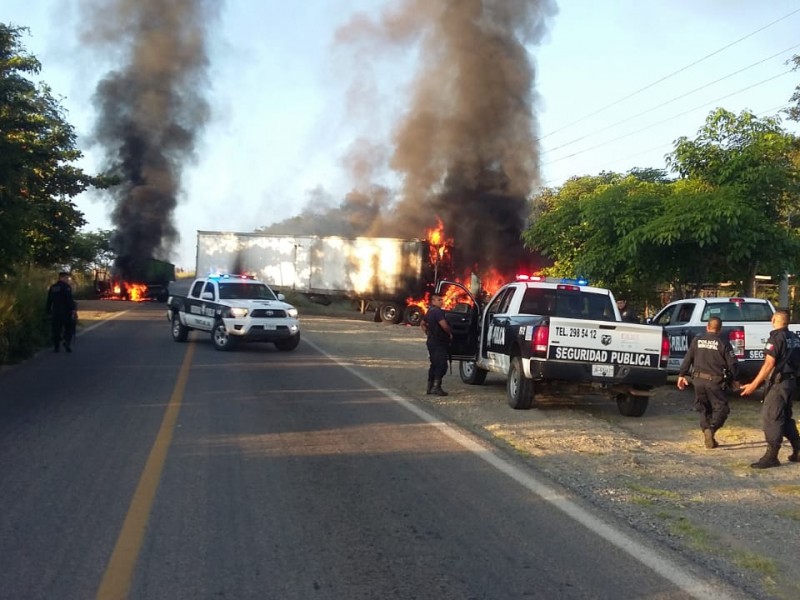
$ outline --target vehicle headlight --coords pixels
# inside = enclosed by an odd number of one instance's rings
[[[248,314],[248,308],[232,307],[231,306],[230,311],[231,316],[235,318],[245,318]]]
[[[298,310],[295,308],[291,308],[286,311],[289,318],[297,318],[298,316]]]

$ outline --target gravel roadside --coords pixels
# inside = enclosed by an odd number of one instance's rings
[[[468,386],[459,379],[456,362],[444,385],[451,395],[442,398],[424,395],[428,355],[419,328],[378,323],[356,313],[357,317],[302,316],[303,335],[335,357],[345,360],[377,381],[524,460],[588,502],[629,523],[636,531],[654,538],[753,597],[765,599],[800,599],[800,586],[795,575],[800,556],[800,465],[786,462],[788,443],[781,452],[782,467],[759,472],[748,467],[765,449],[760,426],[760,395],[753,400],[731,396],[732,413],[725,427],[717,435],[721,447],[705,450],[696,413],[692,410],[693,390],[678,391],[673,383],[656,391],[643,418],[622,417],[613,401],[603,396],[544,396],[536,409],[516,412],[506,405],[504,379],[490,374],[484,386]]]

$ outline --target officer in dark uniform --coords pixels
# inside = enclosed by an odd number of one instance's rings
[[[636,313],[635,309],[630,305],[626,299],[617,299],[617,306],[620,313],[621,320],[625,322],[640,323],[640,320]]]
[[[74,335],[74,325],[77,314],[77,306],[72,294],[72,289],[70,283],[70,276],[69,272],[61,271],[58,281],[49,288],[46,303],[46,313],[51,316],[51,329],[54,352],[58,352],[63,338],[63,344],[66,351],[71,353],[71,342]]]
[[[722,322],[719,317],[711,316],[707,323],[706,332],[694,338],[680,368],[677,385],[682,391],[688,383],[686,376],[691,373],[695,392],[695,408],[700,414],[700,425],[704,435],[705,448],[718,448],[714,433],[723,426],[730,412],[725,390],[728,381],[736,378],[738,363],[730,343],[721,336]]]
[[[757,462],[750,464],[752,468],[764,469],[779,466],[778,454],[784,436],[791,442],[792,452],[787,460],[798,463],[800,452],[800,436],[795,421],[792,417],[792,399],[797,387],[797,374],[800,367],[800,337],[788,330],[789,316],[787,311],[779,310],[772,316],[772,324],[775,328],[770,334],[765,347],[765,359],[761,368],[753,381],[742,387],[741,396],[747,396],[757,389],[762,382],[767,381],[765,389],[762,410],[763,427],[767,448],[765,454]]]
[[[432,294],[430,300],[430,307],[420,325],[427,337],[426,345],[429,353],[430,366],[428,372],[427,394],[433,394],[446,397],[449,393],[442,389],[442,380],[447,372],[447,365],[450,353],[450,345],[453,335],[442,308],[443,296],[436,294]]]

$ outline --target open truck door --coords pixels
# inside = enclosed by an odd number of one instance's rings
[[[461,284],[453,281],[442,280],[436,285],[435,293],[440,294],[444,297],[443,309],[445,313],[445,318],[454,334],[450,349],[452,360],[473,361],[477,358],[480,315],[480,306],[469,290]]]

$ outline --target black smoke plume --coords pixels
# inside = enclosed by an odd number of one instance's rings
[[[207,32],[220,5],[218,0],[83,0],[86,28],[82,36],[90,46],[117,60],[120,67],[106,74],[93,95],[98,114],[93,138],[104,150],[107,171],[120,179],[121,183],[112,189],[114,204],[112,219],[115,229],[111,242],[117,257],[116,267],[125,275],[134,265],[152,257],[167,258],[178,237],[173,218],[181,187],[182,170],[195,156],[195,143],[209,116],[209,106],[203,95],[207,89]]]
[[[401,237],[421,237],[425,230],[435,226],[437,216],[443,221],[447,235],[454,239],[458,269],[494,269],[509,273],[532,258],[519,240],[530,212],[529,198],[539,179],[535,82],[535,71],[529,48],[542,40],[548,20],[557,12],[553,0],[407,0],[392,2],[377,22],[360,15],[338,31],[337,42],[359,50],[358,57],[379,57],[386,47],[415,47],[419,63],[412,83],[410,103],[393,130],[388,168],[400,175],[403,183],[396,202],[365,234]]]

